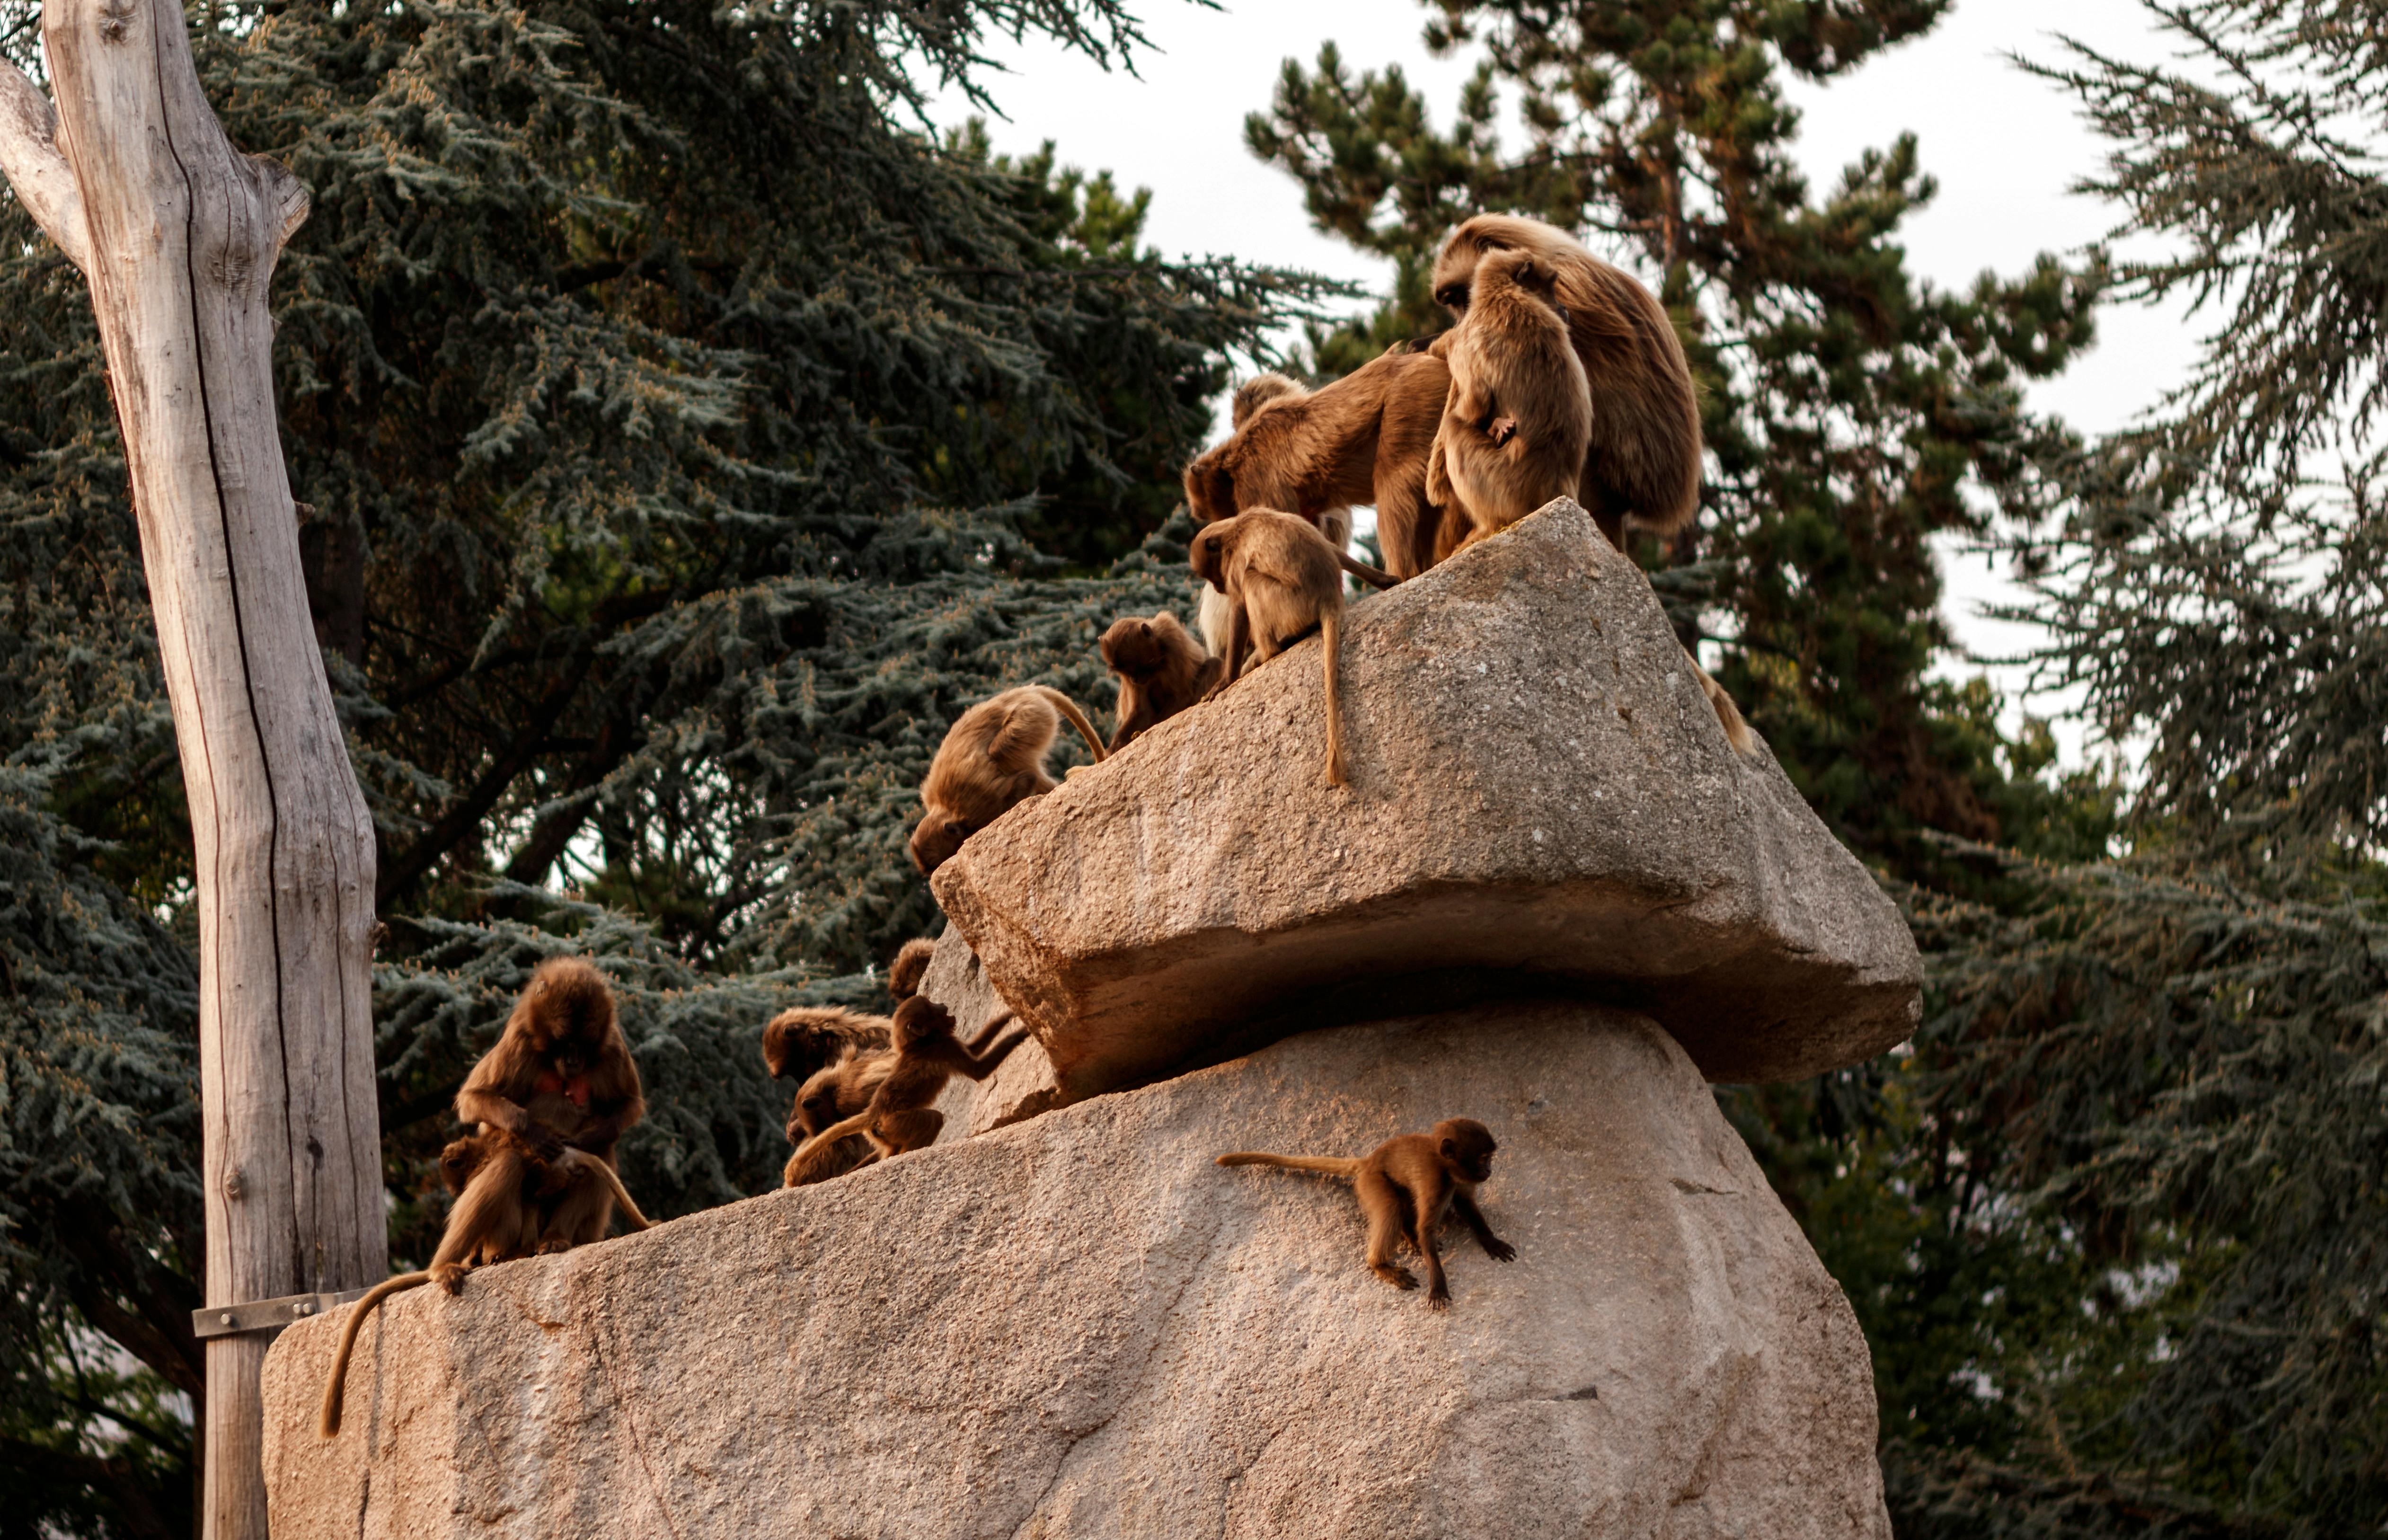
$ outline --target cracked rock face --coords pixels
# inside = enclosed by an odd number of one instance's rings
[[[324,1445],[312,1426],[337,1315],[284,1332],[266,1363],[265,1463],[275,1536],[960,1537],[1274,1536],[1380,1540],[1569,1534],[1886,1538],[1867,1352],[1850,1312],[1673,1039],[1644,1017],[1567,1003],[1517,1003],[1303,1035],[1218,1067],[906,1156],[836,1182],[761,1197],[568,1254],[482,1269],[456,1300],[429,1289],[400,1295],[361,1338],[343,1434]],[[1444,1237],[1455,1307],[1441,1316],[1365,1273],[1360,1216],[1346,1184],[1327,1177],[1212,1164],[1231,1148],[1349,1155],[1454,1114],[1487,1121],[1503,1145],[1481,1203],[1519,1259],[1495,1264],[1454,1224]]]
[[[1712,1081],[1795,1079],[1862,1060],[1905,1038],[1916,1019],[1921,966],[1897,909],[1816,818],[1769,756],[1750,763],[1733,754],[1645,578],[1564,499],[1429,572],[1351,609],[1341,676],[1353,785],[1325,786],[1319,643],[1315,638],[980,832],[933,880],[942,908],[1046,1050],[1049,1104],[1139,1083],[1316,1026],[1546,990],[1641,1010],[1666,1025]]]

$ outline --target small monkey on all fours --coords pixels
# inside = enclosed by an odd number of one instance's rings
[[[1207,525],[1191,542],[1189,561],[1196,573],[1228,598],[1230,636],[1223,668],[1209,694],[1231,685],[1240,671],[1249,647],[1264,663],[1315,627],[1322,633],[1327,747],[1326,776],[1328,785],[1347,784],[1338,681],[1343,601],[1340,570],[1325,538],[1305,520],[1276,510],[1257,509]]]
[[[324,1394],[320,1430],[328,1438],[339,1428],[345,1376],[358,1331],[374,1308],[391,1293],[436,1281],[451,1293],[461,1290],[465,1272],[477,1265],[563,1250],[603,1238],[617,1203],[637,1228],[649,1228],[614,1171],[616,1143],[644,1114],[641,1079],[619,1028],[612,995],[603,974],[580,958],[559,957],[541,961],[510,1015],[497,1044],[476,1065],[456,1098],[457,1115],[478,1129],[442,1151],[441,1174],[456,1196],[430,1267],[387,1279],[360,1299],[349,1313]]]
[[[1494,1235],[1474,1200],[1475,1189],[1489,1178],[1496,1142],[1484,1124],[1466,1118],[1439,1122],[1430,1133],[1397,1136],[1361,1159],[1295,1156],[1244,1151],[1217,1156],[1218,1165],[1266,1165],[1351,1178],[1367,1227],[1366,1265],[1379,1278],[1404,1291],[1417,1287],[1415,1276],[1391,1259],[1404,1236],[1415,1246],[1429,1272],[1429,1306],[1439,1311],[1449,1307],[1450,1292],[1434,1235],[1447,1214],[1455,1210],[1486,1253],[1500,1262],[1514,1260],[1516,1249]]]
[[[1098,762],[1109,753],[1082,710],[1062,693],[1039,684],[1010,689],[970,708],[949,728],[921,785],[923,814],[909,838],[910,858],[925,876],[959,851],[963,842],[1019,802],[1053,789],[1059,783],[1046,770],[1044,762],[1058,737],[1064,715],[1086,740]]]
[[[1504,250],[1487,254],[1474,268],[1471,302],[1448,350],[1452,387],[1429,457],[1427,482],[1429,497],[1461,516],[1444,521],[1442,543],[1454,550],[1514,524],[1556,498],[1577,496],[1592,430],[1593,408],[1583,365],[1569,340],[1567,321],[1554,296],[1555,271],[1530,252]],[[1453,525],[1465,522],[1465,533],[1453,542]]]
[[[864,1108],[819,1131],[799,1147],[784,1173],[785,1185],[795,1186],[823,1179],[844,1168],[830,1165],[835,1143],[856,1133],[866,1135],[880,1159],[891,1157],[933,1144],[944,1126],[944,1115],[932,1106],[957,1073],[983,1082],[1026,1037],[1024,1029],[1012,1027],[1010,1012],[998,1012],[968,1045],[959,1041],[950,1012],[918,994],[896,1007],[894,1063]]]
[[[1100,638],[1100,655],[1119,681],[1115,731],[1108,747],[1114,755],[1141,733],[1194,705],[1211,692],[1222,676],[1223,661],[1211,655],[1171,613],[1164,610],[1150,617],[1124,617],[1114,622]]]

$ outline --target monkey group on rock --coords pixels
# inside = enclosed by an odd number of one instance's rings
[[[1416,576],[1564,494],[1584,504],[1610,542],[1621,548],[1629,527],[1671,538],[1696,515],[1703,455],[1696,388],[1670,320],[1648,289],[1555,227],[1530,218],[1470,217],[1448,235],[1433,265],[1432,292],[1456,324],[1427,345],[1398,345],[1343,378],[1314,391],[1279,374],[1261,374],[1233,394],[1231,436],[1185,467],[1185,499],[1199,524],[1188,562],[1201,583],[1198,636],[1169,612],[1119,618],[1100,638],[1101,659],[1119,683],[1113,732],[1107,743],[1071,698],[1043,684],[1012,688],[969,708],[947,731],[924,780],[908,852],[926,876],[1014,806],[1059,785],[1047,765],[1066,719],[1099,763],[1165,720],[1213,698],[1315,630],[1322,634],[1327,784],[1350,783],[1339,676],[1346,573],[1380,589]],[[438,1169],[454,1200],[430,1266],[385,1280],[349,1310],[323,1399],[322,1433],[338,1431],[345,1377],[358,1330],[384,1297],[430,1281],[456,1293],[471,1268],[601,1240],[618,1207],[635,1228],[649,1226],[615,1172],[616,1143],[644,1114],[642,1093],[603,976],[585,960],[559,957],[541,963],[454,1104],[473,1130],[443,1150]],[[984,1081],[1026,1037],[1006,1011],[962,1038],[951,1012],[920,992],[932,944],[913,940],[890,965],[891,1015],[807,1007],[782,1012],[764,1028],[762,1055],[772,1076],[796,1082],[784,1185],[818,1183],[932,1144],[946,1120],[934,1104],[956,1075]],[[1431,1308],[1451,1302],[1434,1231],[1454,1212],[1492,1257],[1513,1259],[1473,1201],[1497,1146],[1482,1123],[1454,1118],[1356,1159],[1234,1152],[1221,1165],[1265,1165],[1349,1177],[1366,1222],[1366,1266],[1399,1289],[1417,1286],[1393,1254],[1406,1242],[1425,1263]],[[1736,753],[1754,755],[1757,742],[1726,693],[1686,656]],[[1351,557],[1352,511],[1374,506],[1383,570]]]
[[[1198,637],[1170,613],[1120,618],[1100,637],[1101,657],[1119,685],[1113,732],[1105,745],[1068,697],[1038,685],[1006,691],[963,714],[939,748],[921,790],[923,811],[910,842],[915,863],[928,875],[1004,811],[1059,784],[1044,764],[1066,715],[1102,760],[1169,718],[1211,699],[1313,630],[1321,632],[1327,723],[1325,779],[1331,787],[1350,782],[1338,680],[1346,572],[1379,589],[1414,577],[1563,495],[1582,503],[1611,543],[1622,548],[1629,528],[1671,538],[1696,515],[1703,454],[1696,388],[1670,317],[1647,288],[1554,226],[1525,217],[1485,214],[1467,219],[1444,240],[1432,271],[1433,294],[1456,323],[1426,346],[1402,345],[1315,391],[1278,373],[1258,375],[1233,392],[1230,437],[1190,461],[1182,476],[1188,507],[1200,525],[1188,558],[1200,585]],[[1757,741],[1733,700],[1686,651],[1684,658],[1737,755],[1755,756]],[[1373,504],[1384,569],[1357,561],[1347,552],[1353,506]]]

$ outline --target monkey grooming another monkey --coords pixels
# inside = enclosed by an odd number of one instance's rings
[[[1230,641],[1221,675],[1205,694],[1215,694],[1238,677],[1249,646],[1264,663],[1315,627],[1322,632],[1327,744],[1327,782],[1334,787],[1347,784],[1338,681],[1343,596],[1340,574],[1326,540],[1308,522],[1277,510],[1255,509],[1207,525],[1192,541],[1189,560],[1196,573],[1226,596],[1230,606]]]
[[[944,1007],[918,994],[897,1007],[895,1016],[895,1061],[865,1108],[820,1130],[798,1148],[785,1173],[785,1185],[803,1185],[833,1176],[832,1147],[850,1134],[864,1133],[883,1160],[934,1143],[944,1124],[944,1115],[932,1106],[957,1073],[983,1082],[1027,1036],[1023,1027],[997,1037],[1012,1019],[1009,1012],[997,1013],[967,1046],[957,1039],[953,1016]]]
[[[1342,378],[1312,392],[1282,380],[1245,410],[1239,390],[1235,435],[1190,462],[1183,476],[1188,507],[1196,519],[1206,524],[1261,507],[1289,511],[1318,527],[1346,569],[1381,588],[1430,566],[1440,515],[1426,499],[1425,466],[1451,384],[1448,366],[1435,354],[1391,350]],[[1358,504],[1374,505],[1385,571],[1357,562],[1343,553],[1351,533],[1350,508]]]
[[[1005,691],[962,713],[946,733],[921,789],[924,811],[908,842],[912,859],[923,875],[933,874],[972,834],[1021,801],[1058,786],[1043,764],[1057,739],[1064,715],[1086,740],[1099,763],[1109,753],[1082,710],[1063,694],[1044,685],[1029,685]]]
[[[1397,1136],[1363,1159],[1292,1156],[1244,1151],[1217,1156],[1221,1166],[1265,1165],[1351,1178],[1367,1227],[1366,1265],[1378,1277],[1404,1291],[1417,1287],[1414,1275],[1392,1261],[1396,1246],[1405,1234],[1423,1259],[1429,1274],[1429,1306],[1438,1311],[1449,1308],[1450,1293],[1434,1234],[1447,1213],[1455,1209],[1486,1254],[1502,1262],[1513,1261],[1517,1251],[1493,1234],[1474,1200],[1475,1188],[1490,1178],[1492,1159],[1497,1146],[1487,1126],[1474,1120],[1462,1118],[1439,1122],[1430,1133]]]
[[[1106,665],[1120,681],[1115,730],[1109,747],[1114,755],[1141,733],[1196,704],[1217,683],[1224,665],[1196,642],[1174,615],[1164,610],[1148,618],[1124,617],[1111,624],[1099,643]]]
[[[780,1012],[765,1026],[760,1051],[772,1079],[805,1079],[848,1050],[885,1048],[891,1036],[888,1017],[866,1014],[839,1007],[794,1007]]]
[[[1685,527],[1696,513],[1703,459],[1697,391],[1673,323],[1655,296],[1629,274],[1596,258],[1563,231],[1542,221],[1504,214],[1480,214],[1461,223],[1445,240],[1431,278],[1435,298],[1464,321],[1473,306],[1476,270],[1489,254],[1505,251],[1528,252],[1556,274],[1555,294],[1591,389],[1593,425],[1578,496],[1613,543],[1622,549],[1626,521],[1665,538]],[[1429,352],[1446,356],[1461,335],[1456,329],[1436,339]]]
[[[1465,546],[1518,522],[1556,498],[1577,496],[1592,430],[1593,406],[1582,363],[1570,344],[1567,322],[1554,299],[1555,271],[1531,253],[1497,250],[1484,256],[1474,270],[1471,302],[1448,350],[1452,388],[1427,467],[1429,497],[1463,516],[1467,529],[1452,549]],[[1454,521],[1445,518],[1442,543],[1449,543]]]
[[[457,1195],[429,1268],[383,1280],[355,1304],[347,1318],[324,1393],[319,1429],[326,1439],[338,1432],[346,1373],[357,1334],[374,1308],[390,1294],[433,1281],[456,1293],[467,1270],[476,1264],[561,1251],[603,1238],[617,1202],[636,1228],[650,1228],[614,1170],[616,1143],[644,1114],[640,1078],[618,1025],[611,990],[601,972],[582,958],[554,957],[540,962],[511,1013],[499,1040],[471,1071],[456,1100],[457,1116],[478,1131],[442,1151],[441,1172]]]

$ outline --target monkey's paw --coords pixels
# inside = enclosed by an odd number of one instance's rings
[[[1390,1265],[1376,1269],[1378,1276],[1398,1289],[1405,1291],[1415,1290],[1419,1285],[1410,1269],[1395,1265]]]
[[[434,1265],[430,1269],[433,1281],[451,1295],[461,1294],[467,1268],[461,1264],[446,1263]]]
[[[541,1240],[536,1247],[534,1254],[544,1255],[560,1254],[572,1249],[572,1242],[568,1238],[559,1237],[549,1237]]]
[[[1431,1310],[1438,1312],[1449,1311],[1451,1305],[1451,1297],[1447,1291],[1440,1288],[1429,1292],[1427,1303]]]
[[[1514,418],[1504,417],[1493,420],[1488,426],[1488,436],[1495,446],[1504,446],[1518,434],[1518,425]]]
[[[1514,1260],[1518,1254],[1516,1248],[1509,1243],[1496,1239],[1487,1239],[1484,1248],[1488,1254],[1496,1260],[1505,1263]]]

